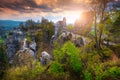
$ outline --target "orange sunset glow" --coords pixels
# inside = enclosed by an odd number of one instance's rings
[[[28,19],[32,19],[36,21],[40,19],[42,18],[40,17],[45,17],[50,20],[55,21],[57,21],[57,19],[61,19],[63,16],[68,18],[69,17],[70,17],[70,21],[69,19],[68,23],[74,23],[75,20],[81,16],[80,13],[86,9],[88,8],[84,6],[83,0],[68,0],[70,1],[66,0],[29,0],[31,1],[27,0],[13,0],[9,1],[5,0],[0,0],[0,19],[4,20],[8,19],[6,20],[13,20],[24,21]]]

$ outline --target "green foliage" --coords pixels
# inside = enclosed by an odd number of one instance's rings
[[[95,42],[93,41],[88,44],[84,45],[85,46],[81,48],[81,51],[84,53],[91,53],[96,49],[94,48]]]
[[[112,16],[113,21],[112,21],[111,25],[108,29],[111,34],[110,34],[112,42],[118,42],[119,44],[120,38],[120,21],[119,23],[120,19],[120,11],[116,11],[118,12],[114,12],[114,14]]]
[[[69,60],[70,60],[69,65],[70,63],[70,67],[74,70],[73,71],[78,74],[82,73],[82,67],[83,69],[82,63],[78,57],[79,56],[74,55],[76,56],[72,55],[74,56],[71,56]]]
[[[25,23],[25,27],[29,29],[35,29],[35,23],[31,18],[29,21],[28,19]]]
[[[70,42],[68,42],[64,44],[61,50],[65,53],[67,53],[68,56],[79,56],[79,51],[77,47],[74,47],[76,46],[72,43]]]
[[[33,67],[32,68],[28,66],[14,67],[10,68],[7,72],[6,78],[4,79],[9,80],[30,80],[41,74],[45,69],[43,66],[42,67],[38,61],[36,64],[32,64],[35,66]]]
[[[92,52],[88,53],[81,54],[81,59],[85,65],[86,68],[83,70],[85,70],[84,74],[84,78],[87,80],[91,79],[90,78],[88,79],[85,77],[89,76],[93,77],[94,80],[104,80],[102,79],[106,80],[110,78],[106,77],[106,75],[109,75],[108,72],[109,74],[108,70],[109,72],[109,68],[111,68],[119,64],[111,61],[107,62],[108,61],[102,62],[103,59],[104,61],[106,57],[109,61],[112,57],[111,55],[112,52],[109,48],[103,47],[104,48],[100,51],[93,50]],[[105,57],[99,55],[100,53],[104,54]],[[110,80],[115,80],[113,79],[112,79]],[[116,77],[115,75],[114,78]],[[110,77],[112,76],[108,76]]]
[[[64,69],[63,69],[61,64],[57,62],[53,62],[50,67],[49,72],[53,74],[55,76],[63,75],[64,73]]]
[[[46,36],[46,31],[48,31],[48,35],[47,35],[49,39],[49,41],[54,33],[54,26],[53,22],[48,22],[44,24],[38,24],[37,26],[40,30],[41,31],[36,31],[35,33],[35,37],[37,41],[37,42],[41,42],[45,40]]]
[[[31,40],[31,33],[27,33],[26,39],[27,37],[27,42],[30,42]]]
[[[4,43],[4,39],[0,38],[0,43]]]
[[[117,45],[113,46],[113,49],[115,53],[119,58],[120,56],[120,44],[115,44]]]
[[[5,52],[5,45],[4,44],[0,44],[0,62],[4,64],[5,63],[7,63],[7,56]],[[1,66],[2,66],[2,65],[1,64]]]
[[[84,56],[84,61],[86,65],[87,68],[85,68],[89,71],[91,71],[89,72],[95,75],[95,78],[94,76],[95,80],[99,80],[101,78],[102,70],[102,66],[100,65],[101,63],[100,59],[101,57],[96,53],[89,53],[85,55],[87,56],[85,58]]]
[[[103,69],[101,63],[100,65],[96,65],[96,67],[94,68],[95,76],[96,74],[95,80],[102,80]]]
[[[84,80],[94,80],[92,78],[92,74],[88,71],[86,70],[84,73]]]
[[[102,53],[103,53],[105,57],[111,58],[112,49],[111,51],[109,48],[105,47],[102,49]]]
[[[8,68],[8,63],[7,54],[5,52],[5,45],[4,44],[0,44],[0,76],[1,78],[4,77],[6,69]]]
[[[82,67],[83,69],[82,64],[82,63],[79,56],[79,52],[78,48],[74,46],[74,44],[70,42],[68,42],[64,44],[62,48],[58,50],[54,50],[54,56],[56,60],[57,61],[61,63],[63,63],[68,66],[69,70],[70,69],[77,74],[83,73],[82,72]]]
[[[112,67],[108,69],[104,72],[103,77],[104,80],[107,79],[111,78],[111,80],[115,79],[113,80],[119,80],[120,78],[120,67],[115,66],[113,67]]]
[[[31,37],[27,36],[27,42],[30,42],[31,41]]]
[[[81,56],[83,62],[84,62],[84,64],[86,64],[85,72],[84,73],[85,80],[92,80],[92,79],[95,79],[95,80],[101,80],[102,77],[103,70],[100,59],[101,57],[98,55],[98,53],[96,53],[95,51],[93,53],[86,53]],[[96,75],[93,77],[93,74]],[[90,77],[88,78],[88,77]],[[93,78],[92,77],[93,77]]]
[[[68,30],[71,31],[72,31],[73,27],[73,25],[71,24],[67,26]]]
[[[60,61],[66,54],[69,56],[79,56],[79,50],[74,46],[75,45],[70,42],[66,42],[68,43],[65,43],[61,49],[55,50],[54,51],[54,55],[56,59],[56,60]],[[60,47],[59,46],[59,48],[60,48]]]
[[[5,25],[3,26],[0,26],[0,27],[0,43],[3,43],[7,36],[7,32],[11,30],[8,30],[7,27],[9,26]],[[0,24],[1,25],[2,23]],[[3,23],[3,24],[4,24],[5,23]]]
[[[49,22],[45,24],[42,24],[43,28],[43,30],[42,30],[44,34],[45,37],[45,32],[48,31],[49,33],[49,40],[51,38],[54,33],[54,26],[53,22]]]
[[[113,24],[115,26],[120,26],[119,19],[120,21],[120,12],[119,10],[116,14],[117,16]]]
[[[38,61],[35,65],[35,67],[33,67],[31,71],[29,73],[29,77],[33,77],[32,78],[36,77],[36,76],[41,74],[45,69],[45,67],[43,67]],[[26,79],[27,79],[27,78],[26,77]]]
[[[79,57],[79,50],[74,46],[75,45],[70,42],[68,42],[63,46],[62,50],[66,52],[68,56],[68,64],[70,64],[70,66],[73,70],[75,72],[79,74],[82,72],[82,63]]]
[[[59,62],[62,66],[63,64],[63,68],[68,71],[73,73],[77,73],[78,74],[83,73],[84,79],[87,80],[103,80],[104,77],[103,76],[104,72],[105,73],[107,74],[105,69],[105,65],[104,67],[102,60],[110,59],[112,58],[111,54],[112,52],[109,48],[105,47],[102,47],[102,50],[97,51],[94,47],[94,42],[93,42],[82,48],[81,47],[79,52],[78,48],[75,47],[74,44],[70,43],[72,42],[69,42],[65,43],[62,47],[61,49],[60,45],[57,45],[57,42],[55,47],[54,54],[55,60]],[[101,54],[105,56],[105,57],[98,55]],[[83,65],[81,64],[85,64],[84,67],[85,67],[83,70]],[[92,50],[88,50],[89,47]],[[111,66],[108,67],[111,68]],[[107,64],[106,62],[105,64]]]
[[[36,31],[35,33],[35,37],[37,42],[42,42],[43,40],[43,32],[41,31]]]

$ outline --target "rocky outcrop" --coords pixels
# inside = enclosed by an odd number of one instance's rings
[[[10,64],[13,64],[14,62],[20,64],[21,65],[22,64],[26,64],[26,62],[30,61],[32,61],[27,58],[31,58],[30,59],[32,58],[35,59],[36,57],[36,44],[35,40],[29,42],[29,44],[27,43],[27,39],[25,37],[25,32],[24,34],[21,30],[17,29],[15,30],[14,30],[10,33],[9,34],[9,35],[6,41],[6,51],[9,61]],[[26,61],[27,60],[29,61]]]
[[[57,21],[54,25],[54,35],[51,37],[50,42],[51,47],[53,47],[54,42],[59,36],[66,27],[66,18],[64,17],[62,21]]]
[[[58,39],[61,45],[62,44],[63,44],[67,41],[71,40],[72,42],[72,34],[70,32],[68,33],[65,31],[63,31],[59,37]]]
[[[42,65],[46,65],[47,64],[51,61],[52,61],[52,56],[48,53],[45,51],[44,50],[41,54],[40,61]]]
[[[55,38],[59,36],[59,35],[66,27],[66,18],[64,17],[62,21],[60,21],[56,22],[54,29],[55,27],[55,30],[54,33],[55,31],[54,36]]]
[[[20,45],[19,44],[23,36],[23,35],[22,31],[18,30],[14,30],[13,32],[9,33],[8,38],[6,40],[6,51],[9,61],[10,64],[13,64],[14,56],[18,49],[19,49]]]
[[[27,39],[25,37],[23,40],[23,45],[21,46],[21,50],[17,50],[19,51],[15,54],[15,61],[14,59],[15,64],[19,65],[23,65],[30,64],[36,59],[36,42],[35,41],[31,41],[28,45],[27,43]]]
[[[26,65],[31,64],[34,60],[33,55],[34,57],[34,52],[28,48],[27,49],[23,51],[24,50],[19,50],[15,55],[14,59],[14,63],[17,65]]]
[[[13,59],[13,57],[18,49],[18,45],[17,41],[15,41],[13,40],[14,43],[10,43],[8,42],[6,47],[7,49],[6,50],[9,61],[10,64],[14,63],[13,62],[14,57]]]
[[[31,49],[34,53],[33,57],[35,58],[36,56],[36,46],[37,46],[35,41],[32,41],[29,45],[29,49]]]
[[[74,42],[74,43],[77,47],[81,47],[84,46],[84,41],[82,37],[77,38]]]

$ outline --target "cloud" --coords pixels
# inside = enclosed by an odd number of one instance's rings
[[[70,1],[66,0],[10,0],[12,1],[5,0],[1,0],[0,3],[0,8],[5,8],[3,9],[9,8],[7,9],[15,10],[21,12],[30,12],[31,10],[31,12],[37,9],[38,10],[45,12],[51,12],[55,10],[56,13],[56,10],[55,9],[58,9],[59,8],[59,9],[68,10],[72,8],[73,6],[74,8],[73,9],[77,8],[75,7],[80,7],[80,3],[81,5],[80,1],[82,0],[68,0]],[[58,11],[60,10],[57,10]]]
[[[76,12],[83,10],[87,7],[84,6],[86,5],[80,2],[84,0],[0,0],[0,19],[4,19],[19,20],[24,20],[31,19],[36,20],[40,19],[41,16],[43,16],[51,20],[53,19],[54,20],[61,19],[59,18],[67,15],[70,15],[71,11]]]
[[[38,6],[34,0],[13,0],[9,1],[7,0],[3,0],[1,1],[0,2],[0,8],[2,8],[6,9],[6,8],[17,11],[22,12],[30,12],[31,10],[31,12],[35,10],[36,9],[38,9],[44,11],[48,11],[48,12],[52,10],[53,9],[48,6],[43,4],[39,5]]]

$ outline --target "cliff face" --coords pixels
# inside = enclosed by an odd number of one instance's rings
[[[35,40],[29,42],[29,44],[27,43],[27,39],[24,37],[26,36],[25,33],[24,34],[21,30],[17,29],[13,31],[9,34],[9,35],[6,41],[6,52],[9,60],[9,64],[14,64],[14,62],[17,64],[21,64],[19,65],[24,64],[28,64],[26,63],[36,58],[36,44]]]
[[[9,61],[10,64],[12,64],[14,60],[14,57],[13,57],[19,48],[20,45],[19,44],[23,36],[23,33],[19,30],[15,30],[17,31],[14,31],[10,33],[9,33],[8,37],[6,41],[6,51]]]
[[[34,56],[34,52],[28,48],[29,49],[23,50],[25,51],[21,50],[20,50],[15,54],[14,59],[14,63],[17,65],[21,65],[19,66],[24,65],[32,64],[32,62],[36,59],[32,56]]]
[[[23,65],[32,64],[32,63],[36,58],[36,42],[35,41],[31,41],[28,45],[27,40],[25,37],[22,42],[22,45],[20,50],[18,50],[14,57],[14,60],[15,64],[19,65]]]

